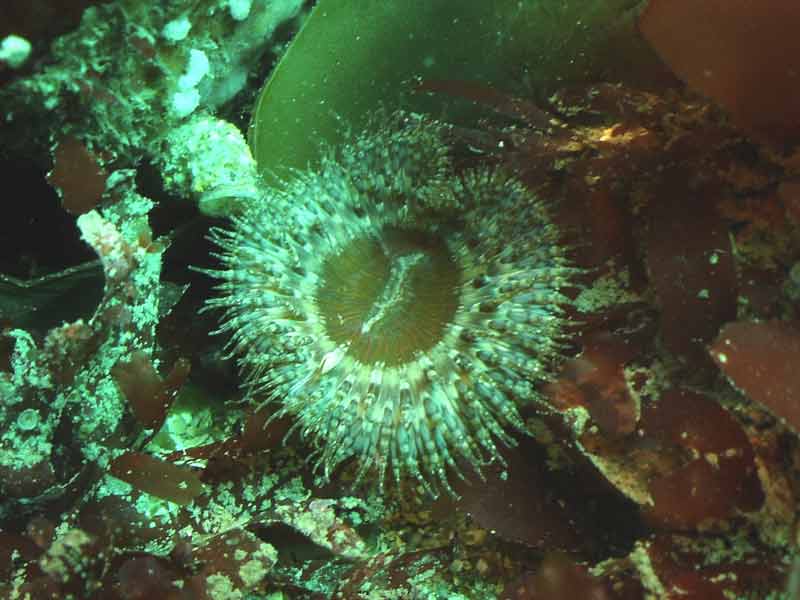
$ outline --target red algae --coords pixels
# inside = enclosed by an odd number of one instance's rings
[[[718,540],[711,538],[698,542],[686,536],[659,534],[645,547],[653,569],[660,580],[667,598],[679,598],[689,600],[725,600],[732,597],[767,597],[768,591],[781,585],[783,575],[777,564],[780,560],[773,556],[773,562],[766,561],[753,549],[743,552],[744,556],[716,556],[710,550]]]
[[[177,359],[166,379],[162,379],[154,367],[147,353],[137,350],[128,361],[119,361],[112,369],[111,373],[128,401],[135,415],[144,428],[156,430],[160,429],[178,392],[188,377],[190,365],[187,359]]]
[[[516,449],[508,452],[510,460],[510,471],[503,477],[498,469],[486,473],[488,486],[464,486],[458,506],[473,518],[478,525],[493,532],[503,539],[518,542],[530,547],[550,550],[575,548],[583,543],[573,518],[574,507],[558,501],[556,496],[548,492],[547,472],[544,464],[531,461]]]
[[[683,449],[684,455],[680,464],[670,471],[659,475],[650,482],[649,490],[655,505],[645,511],[647,518],[658,528],[691,530],[715,520],[725,519],[743,511],[752,511],[758,509],[764,498],[756,473],[753,451],[747,436],[735,419],[710,398],[690,391],[677,389],[666,392],[655,405],[648,405],[643,412],[642,427],[647,436],[661,441],[665,449],[671,446]]]
[[[800,38],[797,34],[797,25],[800,21],[800,5],[782,0],[763,0],[756,2],[748,0],[651,0],[640,18],[639,27],[644,36],[670,68],[691,86],[720,103],[740,125],[758,137],[780,142],[797,141],[800,136],[800,105],[796,100],[800,93],[800,79],[797,75],[796,60],[800,53]]]
[[[639,407],[630,392],[624,373],[624,367],[641,352],[641,345],[630,339],[624,339],[606,330],[589,333],[585,338],[582,353],[564,364],[560,378],[547,387],[552,403],[562,409],[577,406],[586,407],[594,422],[604,434],[614,437],[628,435],[634,431],[639,415]]]
[[[146,454],[137,452],[128,452],[114,460],[109,467],[110,474],[130,484],[138,489],[178,504],[186,505],[190,503],[203,492],[203,485],[198,476],[192,469],[161,460]]]
[[[105,190],[107,177],[105,170],[84,143],[74,137],[66,137],[58,142],[53,153],[53,169],[48,175],[48,181],[58,192],[61,198],[64,209],[76,216],[84,214],[95,208],[100,201]]]
[[[650,220],[647,238],[647,262],[653,286],[658,296],[661,313],[661,335],[668,349],[697,365],[708,361],[704,345],[712,340],[722,324],[735,318],[737,282],[727,228],[715,210],[713,191],[710,197],[690,191],[684,183],[683,173],[678,173],[671,179],[682,183],[669,183],[664,195],[670,197],[655,203],[650,207]]]
[[[592,576],[585,567],[579,565],[562,555],[551,554],[543,560],[537,571],[522,576],[507,586],[500,596],[501,600],[611,600],[612,596],[603,581]]]
[[[148,600],[154,598],[174,599],[191,597],[186,593],[180,594],[180,589],[170,580],[175,577],[164,566],[161,561],[151,556],[142,556],[129,559],[120,566],[117,575],[119,582],[119,590],[123,600]]]
[[[800,363],[800,321],[769,321],[760,323],[750,322],[739,322],[726,325],[710,348],[710,353],[715,362],[737,388],[784,420],[796,431],[800,431],[800,371],[797,367]]]
[[[194,552],[192,557],[195,562],[202,565],[199,575],[204,579],[214,576],[224,576],[233,583],[237,589],[252,589],[254,585],[253,579],[260,580],[273,566],[277,557],[275,551],[251,532],[240,529],[234,529],[211,539],[208,543]],[[248,579],[248,568],[251,572]]]

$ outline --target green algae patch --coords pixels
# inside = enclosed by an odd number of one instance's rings
[[[370,112],[380,105],[392,111],[408,102],[408,94],[417,78],[441,78],[499,80],[494,70],[501,45],[497,26],[488,26],[501,20],[499,13],[518,2],[466,2],[455,16],[451,2],[440,0],[389,2],[383,0],[327,1],[318,4],[276,68],[258,99],[251,131],[251,143],[261,170],[268,173],[285,168],[304,168],[317,157],[321,140],[338,142],[343,122],[358,130],[364,125]],[[474,55],[483,56],[480,64],[475,64]]]
[[[450,0],[410,0],[402,3],[383,0],[320,0],[274,71],[257,100],[249,137],[260,170],[268,179],[290,175],[292,169],[305,169],[319,158],[321,145],[340,142],[347,127],[359,132],[379,107],[390,112],[397,109],[425,112],[457,121],[459,115],[446,112],[440,99],[412,92],[420,81],[469,81],[511,93],[535,90],[542,94],[557,85],[608,74],[596,61],[613,41],[613,46],[638,38],[631,15],[639,1],[629,0],[578,2],[520,2],[516,0],[473,1],[454,3]]]

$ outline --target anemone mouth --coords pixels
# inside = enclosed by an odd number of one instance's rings
[[[568,301],[561,291],[576,273],[543,204],[519,182],[499,171],[481,169],[455,174],[436,128],[414,126],[398,131],[369,132],[326,158],[318,172],[303,174],[282,190],[272,190],[233,222],[233,228],[213,232],[222,267],[209,273],[218,278],[220,295],[208,303],[225,311],[220,331],[231,333],[232,352],[238,355],[251,393],[281,403],[280,414],[293,414],[302,433],[317,443],[318,462],[327,476],[346,459],[358,458],[358,481],[374,470],[381,485],[389,472],[398,483],[409,475],[435,495],[437,488],[451,489],[447,478],[465,463],[476,468],[500,456],[496,443],[513,444],[509,429],[527,432],[517,407],[538,400],[535,386],[559,357],[565,320],[561,306]]]
[[[363,365],[385,364],[388,368],[398,366],[429,350],[442,340],[447,326],[453,319],[459,304],[459,288],[462,277],[461,269],[443,239],[424,231],[385,227],[375,235],[352,239],[338,252],[327,257],[321,267],[321,281],[314,296],[328,336],[335,344],[348,347],[348,353]]]

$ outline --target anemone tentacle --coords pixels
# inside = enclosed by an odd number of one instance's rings
[[[265,197],[233,220],[231,228],[212,231],[220,267],[208,272],[221,281],[209,306],[224,310],[219,331],[230,334],[230,352],[238,357],[250,392],[281,404],[280,414],[293,414],[303,435],[317,442],[319,463],[327,477],[343,460],[358,458],[357,480],[375,472],[380,483],[390,474],[398,483],[408,475],[430,490],[450,489],[448,471],[459,473],[463,462],[477,469],[498,455],[497,443],[514,444],[508,430],[527,431],[518,409],[520,404],[539,400],[535,385],[547,376],[560,353],[566,320],[561,307],[569,301],[561,291],[574,280],[576,272],[545,205],[522,184],[499,169],[480,168],[456,173],[441,137],[445,126],[405,115],[400,126],[364,133],[342,148],[328,152],[315,172],[300,173],[282,188],[265,192]]]

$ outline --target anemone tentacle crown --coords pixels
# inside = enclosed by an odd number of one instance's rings
[[[508,429],[526,430],[517,406],[538,399],[535,384],[548,374],[564,337],[563,290],[575,273],[544,203],[503,170],[482,168],[455,172],[442,139],[443,126],[421,117],[395,115],[393,126],[369,130],[342,147],[328,152],[315,172],[301,173],[233,219],[232,228],[212,230],[221,266],[209,273],[221,280],[209,305],[224,310],[220,331],[231,333],[231,348],[246,375],[246,385],[253,394],[281,404],[280,413],[294,415],[303,434],[316,442],[325,475],[351,456],[359,460],[358,479],[373,471],[382,483],[389,472],[396,479],[413,476],[428,490],[449,489],[448,470],[459,472],[465,461],[477,469],[499,453],[495,443],[513,444]]]

